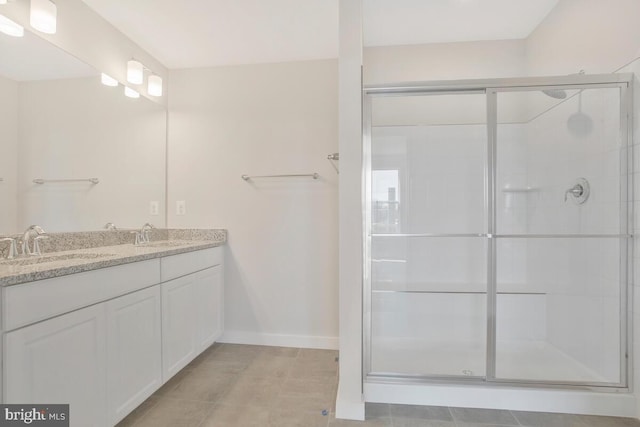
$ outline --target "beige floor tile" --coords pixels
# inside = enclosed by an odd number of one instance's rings
[[[269,409],[260,407],[250,406],[215,405],[206,416],[200,427],[263,427],[269,425]]]
[[[303,358],[299,356],[296,360],[289,374],[291,378],[306,379],[317,379],[336,378],[338,370],[338,363],[330,359],[322,358],[315,359],[309,358]]]
[[[283,378],[287,377],[294,365],[294,358],[275,355],[268,353],[261,353],[253,360],[244,372],[247,375],[265,377],[272,377]]]
[[[205,359],[192,369],[193,371],[208,372],[213,372],[227,374],[239,374],[244,372],[251,364],[253,360],[234,360],[230,358],[219,359],[208,357],[210,358]]]
[[[456,427],[459,426],[452,421],[431,420],[427,419],[401,418],[393,418],[393,427]],[[492,427],[487,425],[483,425],[483,427]]]
[[[282,386],[281,395],[283,396],[287,395],[302,396],[313,398],[335,398],[337,390],[337,382],[333,378],[305,379],[301,379],[289,377],[284,382]]]
[[[261,351],[262,354],[267,354],[284,357],[294,358],[298,356],[300,349],[296,348],[284,347],[264,346]]]
[[[187,376],[192,372],[192,369],[183,369],[175,375],[155,392],[153,396],[160,397],[165,395],[172,390]]]
[[[202,402],[174,399],[163,397],[151,408],[147,411],[135,425],[135,427],[198,427],[210,410],[212,405],[206,402]]]
[[[151,396],[129,414],[128,416],[118,423],[116,427],[132,427],[136,422],[140,420],[143,415],[155,405],[159,401],[159,397]]]
[[[640,427],[640,420],[632,418],[611,417],[601,416],[594,416],[580,415],[580,420],[584,423],[584,427]]]
[[[226,394],[237,381],[239,376],[236,374],[202,373],[195,369],[186,376],[172,389],[165,394],[166,397],[181,399],[214,402],[218,401],[224,394]]]
[[[308,359],[328,361],[336,362],[336,359],[340,353],[336,350],[311,349],[300,349],[298,357],[302,359]]]
[[[314,413],[302,412],[291,409],[284,409],[275,409],[271,412],[268,427],[326,427],[328,424],[330,416],[328,415],[322,415],[322,413]]]
[[[522,426],[531,427],[585,427],[585,425],[578,415],[533,412],[517,411],[512,411],[513,414]]]
[[[267,407],[272,407],[277,400],[281,390],[284,379],[247,376],[243,374],[239,379],[222,398],[220,402],[224,404],[242,406],[247,405]]]

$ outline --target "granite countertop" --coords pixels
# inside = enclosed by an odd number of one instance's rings
[[[66,250],[47,253],[41,256],[20,257],[9,260],[0,259],[0,286],[7,286],[36,281],[135,262],[147,260],[220,246],[226,243],[226,233],[221,233],[212,238],[200,240],[192,240],[192,236],[178,234],[173,238],[166,240],[160,240],[136,246],[130,243],[96,247]]]

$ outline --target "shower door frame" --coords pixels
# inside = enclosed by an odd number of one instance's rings
[[[363,87],[362,151],[363,155],[363,218],[364,222],[363,249],[364,254],[363,277],[363,382],[402,383],[437,383],[494,386],[578,389],[611,392],[623,392],[631,389],[633,318],[632,310],[633,290],[633,160],[632,122],[633,74],[614,74],[592,75],[578,74],[567,76],[447,81],[417,82],[383,86],[373,85]],[[487,263],[486,304],[487,325],[486,352],[485,376],[402,374],[390,372],[371,372],[371,342],[372,322],[371,300],[372,286],[371,267],[372,225],[371,221],[372,97],[389,96],[413,96],[471,94],[486,94],[487,155],[485,166],[485,194],[486,234],[411,234],[404,237],[474,237],[485,238],[487,243],[486,259]],[[620,88],[620,234],[562,234],[498,235],[496,227],[496,208],[497,132],[498,123],[497,94],[503,92],[530,91],[553,89],[592,89],[597,88]],[[496,378],[497,282],[496,266],[497,258],[496,240],[504,237],[543,238],[564,238],[612,237],[620,239],[620,383],[600,382],[510,379]]]

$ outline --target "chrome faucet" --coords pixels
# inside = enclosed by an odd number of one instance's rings
[[[40,246],[39,248],[38,239],[39,239],[48,237],[43,235],[47,233],[39,226],[35,225],[31,225],[23,234],[22,243],[22,255],[41,255]],[[36,235],[34,237],[33,251],[29,247],[29,240],[32,235]]]
[[[155,228],[152,224],[148,223],[145,223],[141,229],[140,234],[142,238],[142,243],[148,243],[150,242],[150,238],[149,234],[151,230]]]
[[[151,230],[155,228],[151,223],[145,223],[139,232],[133,231],[130,233],[135,234],[135,240],[134,245],[136,246],[151,242],[149,234]]]
[[[110,222],[109,221],[106,225],[105,223],[104,229],[109,230],[117,230],[117,228],[114,223]]]
[[[5,259],[10,260],[17,256],[17,251],[16,240],[17,239],[8,237],[6,238],[0,238],[0,242],[9,242],[9,243],[8,251]]]

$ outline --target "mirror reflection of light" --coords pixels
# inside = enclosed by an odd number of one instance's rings
[[[16,23],[8,18],[0,14],[0,32],[13,37],[24,37],[24,28],[20,25]]]
[[[30,17],[30,23],[33,28],[41,32],[48,34],[55,34],[57,30],[57,7],[51,0],[31,0]]]
[[[101,77],[101,83],[107,86],[114,87],[118,86],[118,81],[112,77],[102,72]]]
[[[134,98],[139,98],[140,96],[140,94],[136,91],[130,88],[125,86],[124,92],[127,97]]]

